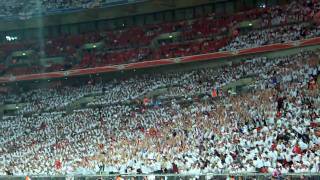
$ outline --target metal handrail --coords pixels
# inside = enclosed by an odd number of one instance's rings
[[[143,177],[148,176],[167,177],[184,177],[189,176],[187,177],[194,176],[243,176],[272,176],[272,173],[205,173],[189,174],[185,173],[187,174],[116,174],[88,175],[52,175],[54,176],[46,175],[30,175],[30,177],[39,178],[44,178],[48,177],[52,178],[73,177],[92,177],[90,178],[99,177],[115,177],[119,176],[126,177]],[[283,176],[313,176],[320,177],[320,172],[316,173],[310,172],[311,173],[305,172],[307,173],[284,173],[280,175]],[[11,178],[15,178],[24,177],[26,176],[0,176],[0,178],[5,178],[3,177]]]

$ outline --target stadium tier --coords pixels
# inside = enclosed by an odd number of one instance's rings
[[[268,52],[252,53],[209,61],[194,62],[164,66],[148,69],[69,77],[67,73],[63,78],[27,81],[13,81],[0,84],[0,179],[184,179],[280,179],[284,178],[317,180],[320,176],[320,44],[310,44],[303,46],[295,44],[284,50]],[[30,74],[90,68],[172,58],[178,59],[188,56],[227,51],[237,54],[241,49],[260,48],[266,45],[287,45],[292,42],[305,42],[320,37],[320,27],[315,18],[320,10],[320,2],[314,1],[291,1],[288,5],[265,7],[238,12],[232,15],[220,16],[212,14],[186,20],[102,31],[44,39],[41,44],[37,40],[27,41],[8,36],[9,42],[3,42],[0,46],[2,61],[0,71],[2,76],[9,77]],[[92,1],[48,1],[39,1],[48,9],[62,9],[72,7],[82,7],[94,2]],[[15,0],[0,12],[4,14],[25,4]],[[108,1],[94,1],[101,4]],[[48,63],[42,63],[45,58]]]
[[[278,171],[282,173],[295,172],[319,172],[319,107],[320,99],[317,87],[313,87],[314,79],[319,73],[319,66],[314,66],[312,62],[314,52],[307,51],[283,57],[274,58],[260,57],[249,59],[241,63],[216,69],[208,68],[176,73],[144,75],[122,80],[114,80],[103,83],[89,84],[78,87],[68,87],[44,88],[23,92],[16,94],[12,93],[1,96],[2,101],[7,103],[22,104],[16,115],[5,116],[1,124],[1,155],[3,159],[2,174],[9,170],[16,175],[41,174],[55,175],[60,174],[71,174],[119,173],[123,174],[138,173],[175,172],[191,174],[209,172],[219,173],[226,172],[273,172]],[[223,87],[245,77],[256,77],[249,92],[233,95],[223,91]],[[65,110],[68,106],[85,96],[94,98],[83,108],[69,112]],[[137,102],[138,97],[165,87],[167,92],[153,99],[144,99],[142,103]]]
[[[65,35],[59,38],[49,39],[45,39],[43,45],[36,40],[25,42],[14,41],[0,45],[2,52],[2,58],[6,59],[6,63],[1,64],[0,72],[3,76],[7,76],[75,69],[137,62],[194,55],[220,51],[231,51],[262,46],[270,44],[281,43],[312,38],[320,35],[320,27],[313,21],[313,15],[319,13],[319,4],[316,0],[313,4],[295,1],[285,6],[256,9],[227,16],[217,17],[213,14],[199,18],[176,22],[149,25],[140,27],[123,28],[118,30],[94,32],[70,36]],[[253,22],[248,24],[249,28],[240,28],[242,23],[249,22]],[[55,64],[54,58],[64,59]],[[42,63],[43,59],[47,59],[46,64]]]
[[[49,15],[65,13],[75,12],[87,9],[97,8],[101,8],[105,7],[112,6],[124,5],[144,1],[142,0],[84,0],[29,0],[23,1],[15,0],[7,1],[1,0],[0,3],[1,8],[0,13],[0,19],[6,19],[15,20],[20,19],[22,20],[31,18],[35,16]]]

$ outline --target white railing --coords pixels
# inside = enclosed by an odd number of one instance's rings
[[[205,180],[210,179],[230,179],[232,178],[244,180],[248,179],[269,179],[274,176],[270,173],[212,173],[201,173],[199,174],[118,174],[96,175],[60,175],[54,176],[42,175],[28,176],[33,180],[35,179],[40,180],[49,179],[53,180],[57,179],[74,180],[82,180],[110,179],[114,179],[120,177],[123,179],[157,179],[161,180],[172,179],[201,179]],[[295,178],[302,179],[300,178],[311,180],[320,180],[320,173],[309,173],[290,173],[282,174],[277,177],[279,179]],[[0,176],[0,180],[5,179],[23,180],[26,179],[26,176]]]

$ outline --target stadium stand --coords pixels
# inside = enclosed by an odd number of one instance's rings
[[[194,64],[193,68],[137,73],[134,69],[131,75],[112,78],[97,74],[69,79],[67,73],[63,80],[44,79],[35,87],[22,88],[23,82],[4,83],[0,89],[0,112],[2,116],[0,124],[0,179],[6,175],[23,176],[43,176],[102,175],[119,174],[123,175],[176,174],[188,175],[198,179],[200,174],[208,174],[205,179],[218,179],[213,174],[252,173],[272,174],[273,178],[280,179],[282,174],[294,173],[309,174],[316,173],[315,179],[319,178],[320,168],[320,95],[319,91],[320,63],[320,51],[318,46],[302,48],[296,47],[283,52],[236,57],[214,62],[202,62],[201,67]],[[0,44],[1,54],[7,61],[0,64],[0,75],[11,76],[114,65],[226,51],[236,52],[241,49],[260,47],[266,45],[308,39],[320,36],[320,26],[314,20],[320,9],[320,2],[314,1],[294,1],[284,6],[268,7],[253,9],[228,16],[219,16],[212,14],[188,20],[101,31],[46,39],[42,45],[35,41],[22,41],[8,42]],[[49,12],[92,6],[98,6],[109,1],[42,0],[42,5]],[[24,12],[29,6],[19,1],[11,1],[0,10],[0,15],[7,16],[11,13]],[[59,58],[68,59],[61,64],[41,65],[38,61],[42,58]],[[160,36],[167,36],[165,41],[157,41]],[[22,61],[29,58],[35,60],[26,64]],[[5,107],[15,107],[9,112],[4,112]],[[246,28],[242,28],[240,24],[250,22]],[[89,44],[91,48],[83,48]],[[223,61],[222,65],[216,65]]]
[[[319,10],[319,3],[315,1],[314,3],[309,3],[293,1],[291,4],[283,6],[258,9],[238,13],[231,16],[216,17],[212,14],[205,17],[179,22],[159,24],[109,31],[88,33],[81,35],[77,35],[46,40],[43,51],[37,42],[16,42],[0,45],[7,57],[14,51],[21,50],[32,50],[40,53],[31,57],[37,65],[40,57],[60,57],[62,56],[66,58],[66,64],[55,64],[53,63],[46,67],[42,66],[29,64],[29,68],[23,67],[9,67],[1,73],[8,76],[34,73],[93,67],[117,64],[124,64],[141,61],[152,60],[167,58],[173,58],[198,54],[202,54],[219,51],[232,50],[236,50],[261,46],[270,44],[287,42],[315,37],[318,37],[320,32],[319,26],[313,23],[313,17]],[[154,40],[161,35],[174,33],[180,33],[177,39],[170,42],[162,42],[156,48],[151,45]],[[239,24],[249,20],[258,22],[256,27],[249,31],[240,31]],[[102,47],[97,48],[93,48],[86,50],[81,48],[87,43],[102,43]],[[11,63],[16,64],[23,61],[24,57],[20,58],[11,58]]]
[[[289,56],[276,58],[256,57],[232,66],[225,66],[218,69],[202,69],[170,74],[159,74],[140,76],[123,80],[88,85],[72,88],[40,89],[20,94],[10,94],[1,97],[6,102],[28,102],[25,108],[18,110],[20,114],[13,116],[6,116],[1,124],[1,156],[5,159],[1,171],[3,175],[8,169],[17,175],[36,174],[94,174],[100,171],[104,173],[136,173],[177,172],[190,174],[204,172],[273,172],[278,171],[282,173],[295,172],[319,172],[319,147],[320,141],[318,132],[319,118],[319,89],[310,89],[310,80],[319,74],[319,66],[311,66],[309,62],[314,53],[308,51]],[[220,93],[218,97],[210,97],[213,89],[220,91],[224,85],[249,76],[256,76],[252,91],[233,96],[226,92]],[[98,92],[102,93],[99,100],[88,104],[87,108],[68,112],[64,110],[67,104],[80,97]],[[135,102],[138,95],[142,95],[147,91],[152,91],[161,87],[170,87],[167,94],[161,99],[161,103],[148,102],[141,104]],[[26,117],[27,112],[38,112]]]
[[[92,8],[99,8],[107,6],[111,6],[132,3],[136,2],[136,0],[131,1],[123,0],[92,0],[94,1],[86,0],[33,0],[23,1],[15,0],[7,1],[1,0],[0,3],[1,7],[0,14],[0,18],[8,19],[26,19],[30,18],[34,16],[46,15],[50,15],[60,13],[68,12],[68,13],[85,9]]]

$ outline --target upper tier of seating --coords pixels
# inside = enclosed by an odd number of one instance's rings
[[[33,16],[67,12],[91,8],[102,7],[110,5],[114,5],[128,3],[132,3],[136,1],[134,0],[129,2],[125,2],[121,0],[98,0],[100,1],[94,0],[95,1],[89,0],[23,0],[25,1],[17,0],[9,0],[11,1],[0,0],[0,18],[9,19],[25,19]]]
[[[313,23],[313,16],[319,12],[320,7],[318,2],[306,3],[304,1],[294,2],[290,4],[276,7],[256,9],[227,16],[217,17],[212,14],[205,17],[189,20],[136,27],[125,28],[118,30],[109,30],[78,35],[64,36],[52,39],[45,39],[44,45],[35,41],[6,43],[0,46],[3,56],[6,61],[0,70],[2,75],[17,75],[44,72],[93,67],[117,64],[124,64],[134,62],[166,58],[170,58],[200,54],[225,50],[233,50],[260,46],[268,44],[285,42],[315,37],[319,36],[319,27]],[[65,58],[64,62],[58,64],[51,61],[45,65],[41,65],[40,59],[46,57],[61,57]],[[254,28],[249,31],[239,28],[239,24],[246,21],[254,22]],[[34,51],[30,55],[21,57],[11,57],[12,52],[30,50]],[[100,45],[90,49],[83,49],[83,46],[89,43],[99,43]],[[166,35],[167,40],[157,41],[160,35]],[[20,63],[25,63],[23,67],[15,66]]]

